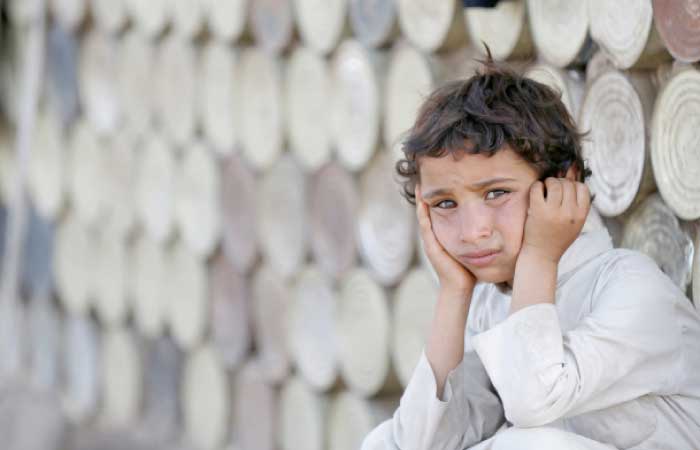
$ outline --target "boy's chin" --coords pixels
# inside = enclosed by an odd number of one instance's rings
[[[470,270],[474,275],[478,282],[487,283],[491,283],[495,284],[507,282],[512,279],[512,274],[499,268],[480,268],[476,270]]]

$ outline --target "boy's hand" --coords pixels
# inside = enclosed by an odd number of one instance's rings
[[[422,198],[419,185],[416,185],[415,192],[417,218],[419,223],[421,238],[426,255],[438,276],[441,288],[446,289],[455,293],[464,294],[467,298],[471,298],[471,292],[476,283],[476,279],[472,273],[453,258],[447,252],[438,241],[433,231],[427,203]]]
[[[584,224],[590,208],[590,193],[586,184],[563,178],[550,178],[545,179],[544,183],[537,181],[530,187],[530,200],[527,218],[525,222],[523,244],[521,253],[535,255],[557,264],[565,251],[578,236]],[[544,192],[545,186],[547,194],[545,199]]]

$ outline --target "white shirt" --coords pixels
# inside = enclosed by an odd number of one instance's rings
[[[485,440],[510,427],[551,427],[568,431],[619,449],[653,449],[700,450],[700,316],[689,300],[649,257],[638,252],[613,248],[606,229],[581,233],[559,262],[555,304],[543,303],[526,307],[508,316],[511,294],[504,287],[480,283],[474,290],[465,332],[465,354],[461,363],[448,375],[442,400],[437,398],[434,374],[423,352],[392,420],[391,444],[402,450],[425,449],[463,450]]]

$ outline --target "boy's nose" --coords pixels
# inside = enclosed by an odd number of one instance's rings
[[[469,243],[475,243],[490,237],[493,231],[493,220],[489,211],[476,206],[474,207],[464,207],[460,214],[460,238],[462,242]]]

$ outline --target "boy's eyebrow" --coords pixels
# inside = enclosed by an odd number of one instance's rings
[[[475,183],[470,186],[470,189],[474,191],[478,190],[493,184],[504,182],[513,181],[517,181],[516,179],[510,178],[497,177],[483,180]],[[425,199],[430,199],[439,196],[451,193],[451,189],[443,188],[439,188],[428,192],[421,196]]]

